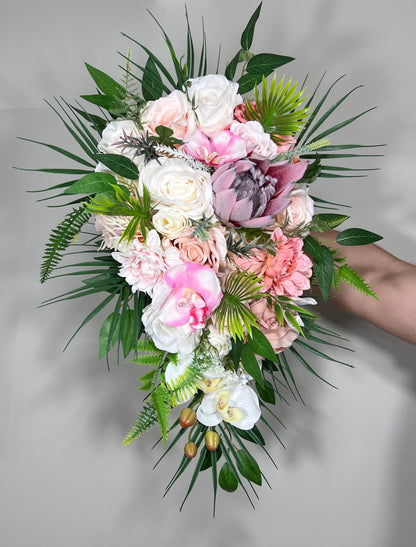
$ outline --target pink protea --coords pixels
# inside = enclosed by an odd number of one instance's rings
[[[202,131],[196,129],[186,135],[184,141],[184,150],[189,154],[199,160],[207,164],[216,167],[235,161],[247,155],[245,139],[227,130],[220,131],[211,137],[207,137]]]
[[[226,164],[218,168],[212,177],[212,184],[214,195],[214,210],[216,215],[224,224],[250,228],[263,228],[272,224],[275,216],[287,208],[290,203],[286,196],[290,192],[293,183],[301,179],[306,169],[308,162],[291,163],[286,161],[272,164],[267,160],[262,161],[243,159],[230,164]]]
[[[289,238],[285,236],[280,228],[276,228],[271,235],[271,239],[277,243],[276,250],[276,255],[269,254],[263,249],[255,249],[249,258],[236,258],[235,263],[240,269],[244,269],[257,275],[262,278],[263,286],[261,290],[263,293],[267,291],[276,296],[282,296],[297,297],[301,296],[304,291],[310,288],[310,278],[312,274],[312,263],[308,256],[302,251],[303,241],[301,238]]]

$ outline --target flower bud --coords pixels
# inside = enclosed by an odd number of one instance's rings
[[[216,432],[212,431],[208,431],[205,435],[205,442],[206,448],[210,451],[214,451],[218,449],[220,439],[218,434]]]
[[[186,428],[191,427],[189,426],[195,425],[194,424],[196,420],[196,414],[194,410],[190,408],[186,408],[181,411],[179,421],[181,427]]]
[[[185,444],[184,451],[185,455],[190,459],[194,458],[196,456],[197,452],[197,447],[195,443],[190,441]]]

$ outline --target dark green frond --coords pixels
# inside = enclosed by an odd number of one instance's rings
[[[46,245],[40,272],[40,278],[42,284],[49,278],[51,274],[62,259],[62,254],[69,246],[79,234],[82,228],[90,220],[91,214],[83,205],[77,209],[73,209],[57,227],[52,232],[50,236],[49,241]]]

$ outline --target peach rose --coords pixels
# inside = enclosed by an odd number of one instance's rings
[[[143,113],[141,119],[144,129],[148,131],[150,135],[156,135],[156,127],[160,125],[167,127],[173,130],[173,137],[183,140],[188,128],[189,122],[193,121],[193,114],[191,106],[187,100],[186,95],[179,90],[175,90],[167,96],[154,101],[149,101],[146,108]]]
[[[223,233],[219,228],[214,227],[209,229],[210,238],[203,242],[199,238],[191,236],[192,230],[188,230],[171,241],[164,240],[163,245],[165,249],[171,244],[179,250],[179,255],[182,261],[195,263],[209,266],[217,273],[225,258],[227,251],[226,242]]]
[[[287,209],[276,217],[277,223],[281,226],[283,226],[289,230],[299,228],[303,228],[311,222],[314,212],[314,203],[308,192],[308,187],[304,184],[296,184],[287,197],[291,199],[291,203]],[[309,232],[304,231],[304,235]]]
[[[298,331],[292,327],[286,326],[282,326],[277,317],[272,307],[268,305],[267,300],[264,298],[253,303],[250,307],[251,310],[259,320],[259,328],[264,334],[272,346],[276,354],[291,346],[298,336]]]

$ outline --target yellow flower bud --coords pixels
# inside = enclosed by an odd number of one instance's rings
[[[197,447],[195,443],[190,441],[185,444],[184,451],[185,455],[190,459],[194,458],[196,456],[197,452]]]
[[[181,411],[179,421],[180,425],[184,428],[187,428],[195,424],[196,418],[196,414],[194,410],[190,408],[186,408]]]
[[[205,442],[206,448],[210,451],[214,451],[218,449],[220,439],[218,434],[216,432],[212,431],[208,431],[205,435]]]

